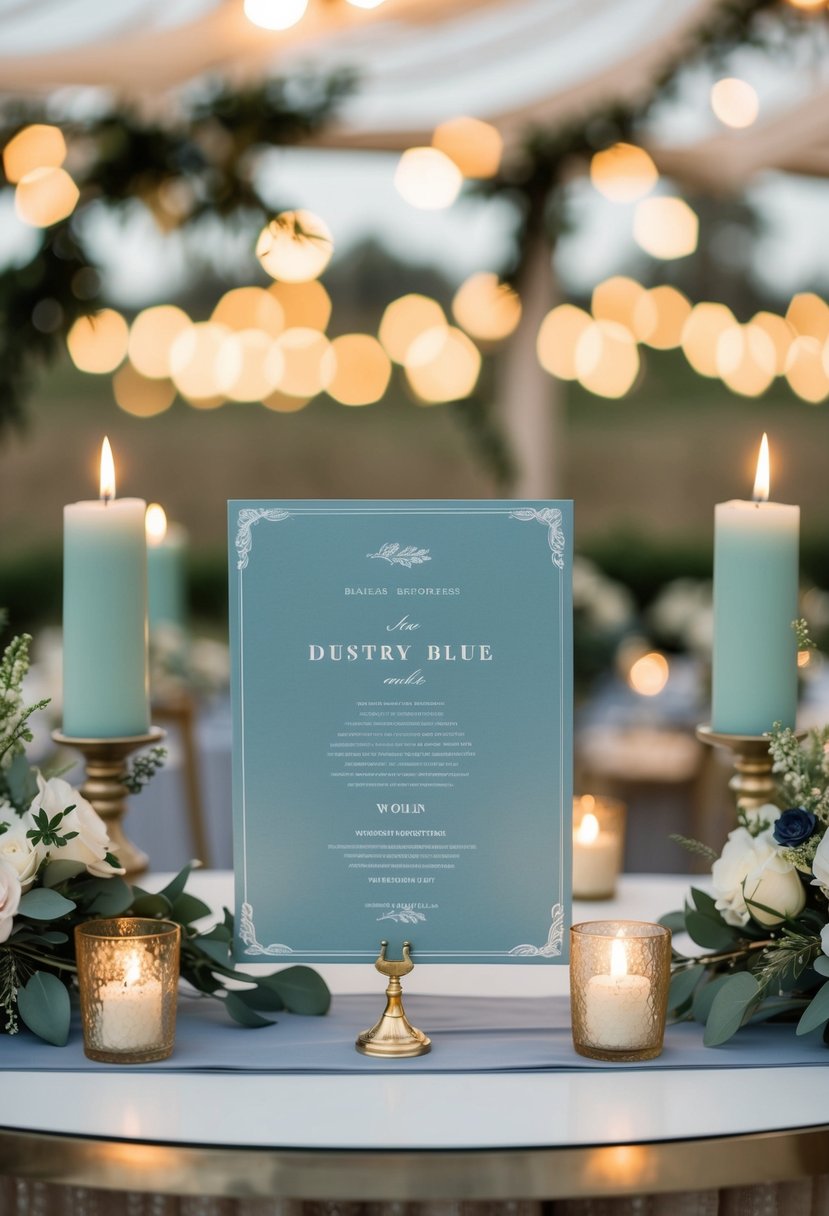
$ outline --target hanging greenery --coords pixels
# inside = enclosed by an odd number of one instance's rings
[[[134,108],[113,107],[87,120],[60,122],[70,151],[69,163],[80,196],[72,214],[42,229],[39,248],[29,261],[0,272],[0,436],[24,420],[25,399],[37,370],[64,350],[65,337],[76,318],[100,307],[100,282],[93,251],[85,239],[84,212],[95,205],[123,211],[141,205],[150,210],[161,230],[192,229],[216,216],[255,232],[274,212],[262,194],[256,171],[262,153],[273,147],[298,144],[312,137],[332,116],[355,82],[350,73],[337,73],[324,78],[270,79],[255,87],[239,90],[215,84],[186,105],[168,123],[145,117]],[[50,122],[48,106],[14,105],[0,115],[0,149],[28,125]]]

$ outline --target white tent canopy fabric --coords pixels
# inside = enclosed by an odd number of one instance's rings
[[[523,0],[389,0],[373,10],[361,10],[341,0],[311,0],[303,21],[280,34],[256,28],[244,15],[242,0],[121,0],[115,5],[102,5],[99,0],[0,0],[0,90],[7,95],[47,94],[72,86],[98,86],[147,105],[156,105],[160,96],[208,73],[246,82],[266,74],[353,67],[361,83],[321,142],[328,146],[396,150],[429,141],[435,124],[462,113],[485,119],[497,126],[510,148],[532,127],[554,127],[604,103],[644,96],[661,68],[679,53],[720,0]],[[818,47],[807,73],[788,63],[776,75],[789,73],[789,88],[775,88],[774,106],[763,108],[761,120],[747,131],[724,131],[711,124],[685,142],[649,140],[661,171],[707,188],[738,188],[764,167],[824,175],[829,168],[829,59],[823,27],[812,27]]]

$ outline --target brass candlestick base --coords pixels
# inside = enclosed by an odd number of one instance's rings
[[[127,790],[123,782],[127,769],[126,760],[131,753],[159,743],[165,736],[165,731],[158,727],[151,727],[147,734],[137,736],[102,739],[75,738],[64,735],[61,731],[53,731],[52,738],[59,745],[71,747],[82,753],[85,761],[86,779],[80,791],[104,821],[109,835],[112,850],[125,870],[128,880],[147,871],[149,858],[126,837],[121,821],[126,811]]]
[[[704,743],[731,751],[734,757],[733,762],[735,772],[729,782],[729,788],[734,792],[738,809],[753,810],[773,801],[777,792],[777,785],[772,772],[773,761],[769,751],[769,739],[765,736],[749,736],[714,732],[710,726],[698,726],[696,732],[697,737]],[[805,737],[802,731],[797,737]]]
[[[411,1026],[403,1008],[400,977],[411,972],[415,966],[410,957],[411,943],[403,942],[403,960],[398,962],[386,960],[387,941],[383,940],[375,966],[378,971],[390,979],[386,992],[386,1007],[381,1017],[374,1027],[359,1034],[354,1047],[360,1052],[374,1057],[399,1058],[419,1056],[430,1051],[431,1041],[423,1032]]]

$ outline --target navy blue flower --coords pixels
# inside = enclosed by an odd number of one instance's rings
[[[777,843],[789,847],[794,847],[804,842],[813,835],[816,825],[816,816],[802,808],[798,807],[785,810],[776,822],[773,829],[773,836]]]

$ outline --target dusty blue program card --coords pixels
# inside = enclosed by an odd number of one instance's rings
[[[237,957],[252,961],[367,961],[376,958],[380,938],[387,938],[394,958],[407,938],[419,962],[560,962],[566,958],[571,834],[572,622],[572,503],[544,501],[232,501],[229,506]]]

